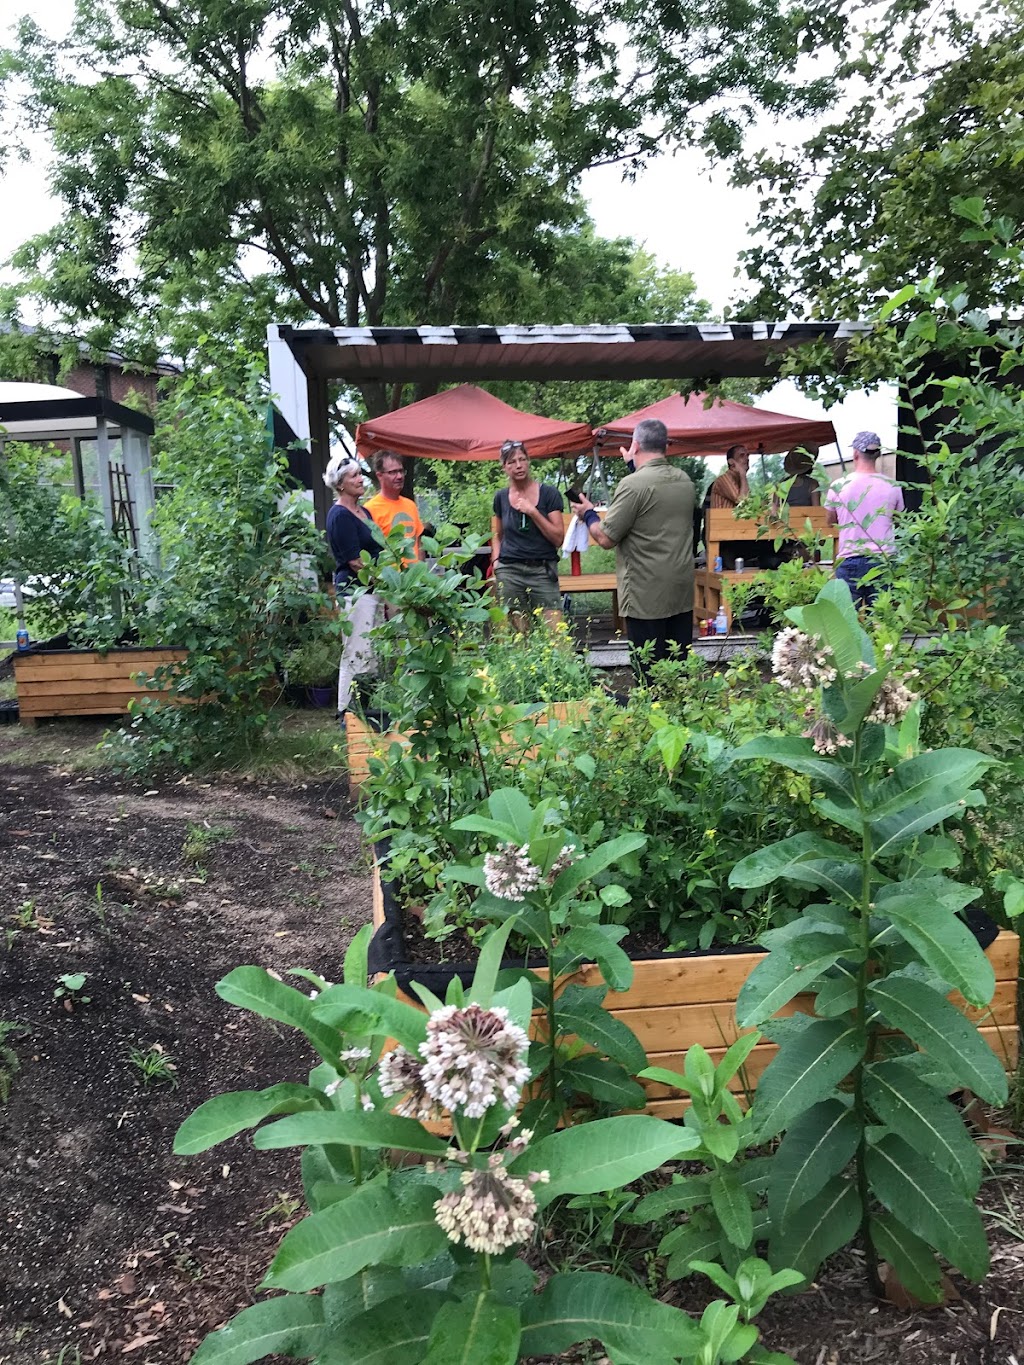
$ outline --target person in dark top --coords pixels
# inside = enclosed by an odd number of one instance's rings
[[[500,598],[517,630],[525,629],[531,612],[539,608],[550,623],[561,617],[561,597],[558,584],[558,559],[564,535],[562,495],[554,487],[539,483],[531,477],[529,457],[524,442],[508,440],[501,446],[501,459],[510,484],[495,495],[491,526],[492,564]]]
[[[381,552],[383,545],[371,516],[358,502],[365,489],[365,481],[358,462],[349,456],[335,456],[323,476],[325,484],[335,493],[335,502],[327,514],[326,535],[336,563],[334,581],[339,610],[349,626],[339,666],[338,697],[338,714],[342,717],[350,705],[353,686],[357,675],[372,673],[376,667],[371,635],[379,600],[371,593],[355,594],[359,586],[357,576],[362,567],[361,554],[366,550],[375,561]]]
[[[814,456],[804,448],[798,447],[789,451],[784,460],[784,472],[792,479],[785,497],[786,505],[793,507],[817,507],[821,505],[820,487],[811,472],[814,466]]]

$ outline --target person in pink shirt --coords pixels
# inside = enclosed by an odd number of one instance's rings
[[[853,440],[853,472],[838,479],[829,486],[824,499],[828,523],[839,527],[836,577],[846,582],[858,607],[870,607],[877,593],[877,583],[865,580],[895,549],[893,515],[904,510],[903,492],[898,484],[877,472],[876,464],[881,451],[881,440],[875,432],[862,431]]]

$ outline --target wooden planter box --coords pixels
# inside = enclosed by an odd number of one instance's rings
[[[14,668],[21,723],[32,727],[40,717],[124,714],[133,699],[156,696],[169,696],[168,692],[142,686],[136,681],[139,673],[153,674],[158,667],[187,659],[185,649],[121,647],[103,653],[83,649],[31,650],[15,655]]]
[[[700,1042],[717,1063],[729,1045],[743,1032],[736,1025],[735,1006],[740,987],[765,954],[740,951],[685,955],[679,954],[634,961],[634,979],[629,991],[608,994],[604,1004],[630,1027],[648,1053],[648,1064],[682,1072],[686,1049]],[[1018,1055],[1017,988],[1019,941],[1017,935],[1002,930],[987,950],[998,984],[990,1007],[980,1010],[969,1007],[958,994],[950,997],[968,1017],[980,1024],[981,1035],[1010,1072],[1015,1069]],[[400,912],[387,888],[383,887],[374,865],[373,922],[379,932],[373,943],[372,967],[382,972],[394,969],[401,998],[418,1005],[416,997],[406,993],[412,980],[422,983],[443,998],[447,980],[458,974],[468,984],[474,971],[471,963],[434,966],[387,960],[401,942],[397,918]],[[664,1085],[643,1082],[648,1098],[645,1111],[668,1119],[683,1114],[690,1101]],[[731,1088],[738,1094],[755,1089],[758,1079],[778,1049],[766,1041],[755,1048]],[[584,984],[601,984],[602,978],[596,966],[583,966],[571,979]],[[810,1012],[812,996],[798,996],[778,1013]]]
[[[405,742],[406,736],[397,731],[379,732],[366,725],[364,721],[351,712],[345,713],[346,746],[350,791],[354,794],[368,775],[368,762],[372,754],[384,754],[392,742]],[[544,704],[524,718],[538,728],[546,727],[550,722],[562,723],[583,718],[589,710],[586,700]]]

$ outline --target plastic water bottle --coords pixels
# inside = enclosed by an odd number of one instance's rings
[[[715,632],[716,635],[726,635],[728,631],[728,622],[724,606],[720,606],[714,622]]]
[[[30,639],[28,630],[21,626],[16,633],[16,647],[18,651],[27,651],[30,647]]]
[[[721,573],[723,569],[723,563],[722,556],[720,555],[715,558],[713,566],[713,571],[716,573]]]

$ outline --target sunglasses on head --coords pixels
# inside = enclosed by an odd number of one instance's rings
[[[501,458],[506,458],[512,454],[517,448],[526,453],[525,444],[521,441],[505,441],[500,449]]]

